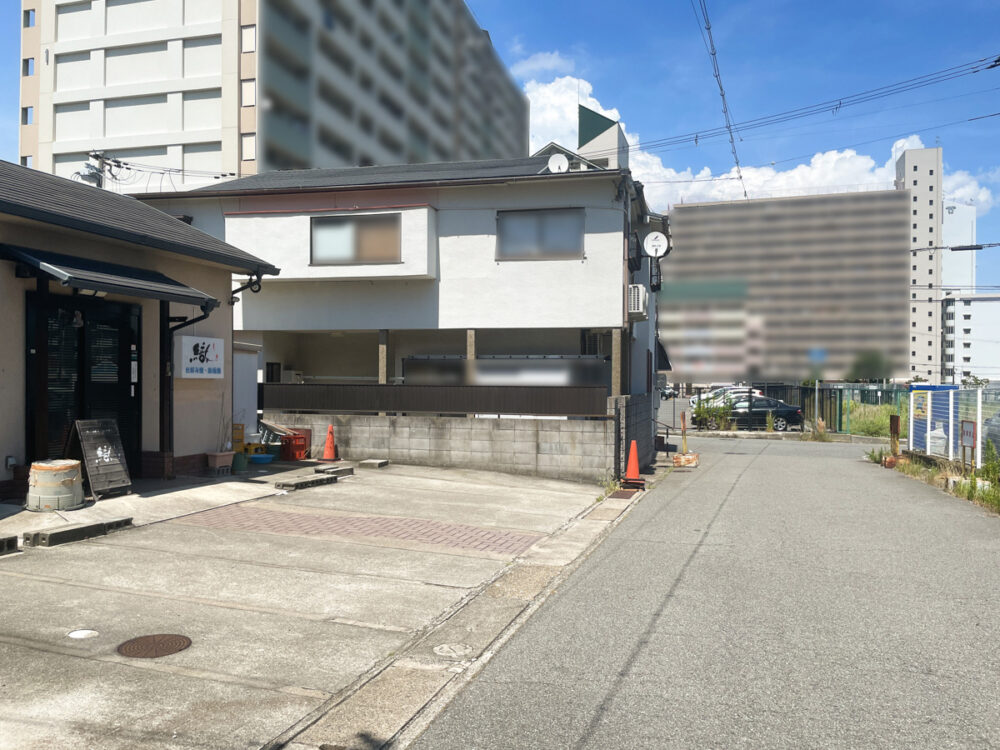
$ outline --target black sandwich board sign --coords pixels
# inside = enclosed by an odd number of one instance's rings
[[[96,419],[94,420],[76,420],[74,427],[80,446],[92,497],[96,500],[102,495],[127,494],[132,487],[117,422],[113,419]]]

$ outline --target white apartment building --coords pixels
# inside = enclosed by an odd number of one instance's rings
[[[123,192],[171,191],[276,169],[519,157],[527,155],[528,104],[463,2],[446,0],[411,3],[389,0],[22,0],[20,157],[22,165],[68,177],[88,175],[88,161],[103,173],[103,186]],[[91,152],[102,152],[105,161],[90,160]]]
[[[945,248],[966,247],[976,244],[976,206],[960,204],[946,198],[943,202],[942,225],[942,243]],[[960,291],[969,293],[975,290],[976,276],[977,250],[961,250],[955,251],[950,249],[942,252],[942,286],[948,291]]]
[[[942,305],[942,324],[944,332],[941,351],[945,363],[942,382],[960,384],[963,378],[973,376],[984,378],[994,382],[1000,381],[1000,298],[999,294],[969,294],[957,293],[944,299]]]
[[[942,278],[942,254],[939,249],[942,245],[942,148],[908,149],[896,161],[896,189],[908,191],[910,195],[910,314],[909,377],[920,376],[933,383],[940,383],[940,309]]]
[[[942,383],[961,383],[962,378],[972,375],[997,380],[1000,375],[1000,342],[996,343],[993,334],[1000,319],[1000,299],[994,295],[975,295],[977,251],[973,250],[949,250],[942,253],[942,334],[939,346]],[[973,246],[976,241],[976,207],[945,200],[942,221],[943,244],[948,248]]]

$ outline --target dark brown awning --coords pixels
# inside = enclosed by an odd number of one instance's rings
[[[32,249],[0,244],[0,257],[25,264],[55,279],[63,285],[87,292],[102,292],[195,305],[207,312],[219,306],[219,301],[210,295],[178,282],[158,272],[121,265]]]

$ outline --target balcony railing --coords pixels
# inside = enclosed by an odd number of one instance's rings
[[[488,414],[585,417],[608,417],[607,390],[604,386],[496,386],[422,385],[288,384],[260,384],[259,402],[263,410],[310,412],[440,414]]]

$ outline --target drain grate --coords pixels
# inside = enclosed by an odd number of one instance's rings
[[[117,651],[120,655],[131,658],[157,658],[170,655],[181,651],[189,647],[192,643],[191,639],[183,635],[175,634],[156,634],[138,637],[127,641],[117,646]]]
[[[608,495],[608,499],[624,499],[631,498],[638,490],[617,490]]]

